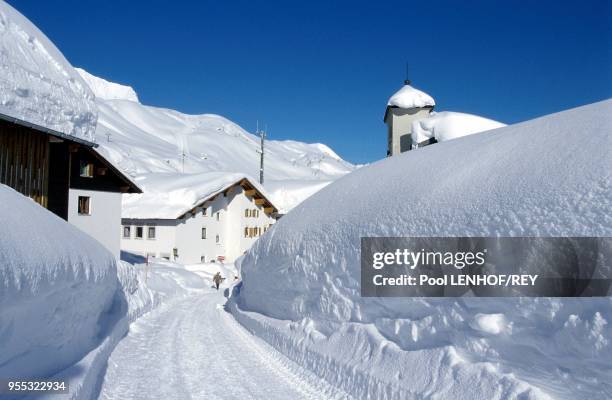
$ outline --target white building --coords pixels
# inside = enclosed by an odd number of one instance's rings
[[[71,151],[72,156],[70,164],[70,187],[68,195],[67,221],[100,242],[118,258],[120,257],[120,237],[116,232],[120,232],[122,199],[123,193],[141,193],[140,188],[126,175],[121,172],[95,149],[80,146]]]
[[[393,156],[412,149],[413,145],[412,130],[412,122],[428,117],[435,105],[434,99],[427,94],[409,85],[410,81],[406,80],[404,86],[392,96],[388,101],[384,117],[384,121],[387,125],[388,129],[388,147],[387,156]],[[429,140],[427,143],[418,143],[419,146],[430,144]]]
[[[144,194],[129,196],[124,203],[123,211],[121,249],[126,252],[136,255],[163,258],[187,264],[215,261],[232,262],[241,255],[262,235],[270,228],[275,221],[277,209],[268,199],[260,186],[244,175],[229,173],[204,173],[191,175],[153,174],[145,177],[138,183],[143,185]]]

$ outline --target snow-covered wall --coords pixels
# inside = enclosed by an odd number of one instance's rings
[[[88,140],[93,140],[96,126],[97,112],[92,91],[50,40],[26,18],[5,2],[0,0],[0,113],[67,134],[72,135]]]
[[[113,325],[112,311],[116,304],[117,278],[116,261],[111,253],[99,243],[76,228],[5,185],[0,185],[0,221],[2,225],[0,232],[0,377],[41,377],[50,376],[77,361],[95,347]]]
[[[302,365],[307,365],[330,382],[351,391],[358,398],[445,398],[608,399],[612,394],[612,370],[600,367],[612,359],[612,298],[586,299],[485,299],[361,298],[360,293],[360,238],[370,236],[612,236],[612,99],[591,105],[408,152],[362,168],[324,188],[286,215],[248,252],[241,263],[243,283],[238,294],[236,315],[243,323]]]

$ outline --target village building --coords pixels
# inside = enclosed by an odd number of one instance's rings
[[[394,156],[407,151],[430,144],[435,143],[435,139],[432,138],[420,143],[413,143],[412,130],[413,122],[428,117],[432,111],[435,105],[434,99],[427,94],[411,86],[409,80],[405,80],[403,87],[392,96],[388,101],[384,117],[384,121],[387,126],[388,132],[388,147],[387,156]]]
[[[119,258],[120,251],[121,198],[122,193],[141,193],[140,189],[126,176],[117,169],[96,150],[97,145],[86,140],[2,114],[0,114],[0,182],[29,197],[42,206],[96,239]]]
[[[144,180],[144,194],[129,196],[124,203],[121,248],[125,255],[135,255],[149,258],[154,257],[190,264],[209,262],[232,262],[252,246],[254,242],[275,223],[278,210],[269,200],[260,186],[242,174],[212,172],[185,176],[166,175],[162,177],[151,176]]]

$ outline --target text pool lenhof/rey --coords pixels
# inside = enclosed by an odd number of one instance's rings
[[[372,276],[374,286],[496,286],[505,287],[528,286],[534,286],[538,276],[537,274],[499,274],[478,275],[458,274],[448,274],[433,277],[426,274],[422,274],[415,276],[403,274],[396,277],[388,277],[379,274]]]

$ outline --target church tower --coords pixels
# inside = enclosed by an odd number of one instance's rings
[[[434,99],[427,94],[411,86],[409,80],[404,80],[404,86],[389,99],[384,117],[384,121],[388,128],[388,147],[387,156],[393,156],[412,149],[412,122],[427,117],[433,109],[435,105]]]

